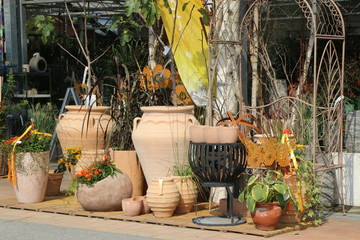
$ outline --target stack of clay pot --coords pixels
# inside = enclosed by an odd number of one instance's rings
[[[237,142],[239,138],[238,135],[238,127],[232,127],[214,126],[194,125],[196,126],[191,126],[189,127],[190,133],[190,140],[195,143],[209,143],[213,144],[220,143],[233,143]]]

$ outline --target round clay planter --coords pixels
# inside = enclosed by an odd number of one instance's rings
[[[59,195],[60,191],[60,189],[64,173],[64,172],[59,173],[49,172],[47,185],[46,189],[45,196],[55,196]]]
[[[63,148],[77,147],[84,151],[94,151],[97,149],[104,149],[105,145],[104,140],[104,135],[108,135],[112,127],[112,123],[110,120],[110,108],[104,106],[92,107],[91,110],[83,106],[73,105],[64,106],[69,111],[65,114],[60,114],[59,118],[59,122],[56,128],[56,132],[61,146]]]
[[[145,196],[138,196],[134,199],[139,200],[143,201],[142,202],[142,205],[141,214],[147,214],[151,212],[150,208],[147,201],[147,197]]]
[[[189,129],[190,137],[190,141],[191,141],[195,143],[201,143],[206,142],[205,132],[207,127],[202,125],[193,125],[195,126],[190,126]]]
[[[96,183],[91,186],[84,185],[84,184],[79,187],[76,192],[76,196],[78,201],[83,208],[88,211],[111,211],[122,210],[122,200],[126,198],[130,198],[132,194],[132,186],[130,178],[126,174],[122,173],[118,173],[113,177],[108,177]]]
[[[219,142],[220,143],[235,143],[239,140],[238,133],[238,127],[217,127],[217,134]]]
[[[174,181],[177,187],[180,194],[180,196],[178,205],[175,210],[176,213],[185,214],[190,212],[196,201],[198,193],[198,190],[196,184],[190,179],[192,178],[186,177],[174,176]]]
[[[142,200],[134,198],[127,198],[122,200],[122,207],[124,215],[129,216],[136,216],[140,215],[143,205]]]
[[[49,158],[50,154],[49,150],[45,152],[31,153],[28,152],[24,153],[16,153],[15,157],[16,185],[14,188],[17,200],[20,203],[34,203],[41,202],[44,200],[46,188],[48,180]]]
[[[233,216],[242,217],[246,217],[251,215],[249,214],[246,206],[246,202],[240,202],[237,198],[233,198]],[[220,211],[223,216],[227,216],[227,198],[224,198],[220,199]]]
[[[265,230],[267,231],[271,230],[275,230],[279,222],[282,212],[281,207],[276,203],[270,202],[272,203],[256,203],[256,207],[254,212],[252,213],[251,214],[252,219],[257,228],[261,230]]]
[[[173,180],[173,178],[154,178],[148,188],[146,197],[150,208],[156,217],[163,218],[167,217],[171,217],[178,204],[180,196],[178,189]]]
[[[149,107],[142,107],[143,114],[141,118],[135,118],[132,136],[133,142],[137,153],[148,185],[150,185],[152,179],[155,178],[168,176],[169,170],[176,164],[188,165],[188,150],[190,138],[189,135],[189,127],[199,123],[193,115],[194,106],[181,106],[177,107],[165,106],[151,106]]]

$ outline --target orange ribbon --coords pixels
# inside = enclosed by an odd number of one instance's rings
[[[20,137],[19,137],[11,144],[14,144],[11,154],[11,155],[8,160],[8,168],[9,168],[7,180],[8,182],[12,181],[14,187],[15,185],[16,187],[16,182],[15,165],[15,149],[18,143],[18,141],[21,141],[25,136],[34,126],[35,125],[31,124]]]

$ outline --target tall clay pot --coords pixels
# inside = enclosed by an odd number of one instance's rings
[[[180,194],[179,202],[178,205],[175,210],[176,213],[185,214],[190,212],[196,201],[198,193],[198,190],[196,184],[190,177],[186,177],[174,176],[174,181],[177,187]]]
[[[144,195],[144,189],[146,184],[143,172],[135,151],[129,151],[111,150],[110,153],[111,158],[118,169],[125,173],[130,177],[133,187],[133,192],[132,197],[135,197]]]
[[[61,146],[63,148],[77,147],[84,151],[93,151],[97,149],[104,149],[105,145],[104,138],[104,134],[108,135],[112,126],[109,107],[102,106],[92,107],[90,111],[85,106],[71,105],[64,106],[69,111],[65,114],[60,114],[59,118],[59,122],[56,128],[56,132]]]
[[[76,192],[76,196],[78,201],[83,208],[88,211],[111,211],[122,210],[122,200],[126,198],[130,198],[132,194],[132,186],[130,178],[126,174],[122,173],[118,173],[113,177],[110,176],[96,183],[91,186],[84,185],[84,184],[79,187]]]
[[[143,114],[142,118],[135,118],[132,136],[133,142],[141,164],[148,185],[150,184],[152,179],[155,178],[168,176],[169,170],[175,164],[188,164],[188,148],[190,136],[189,135],[189,127],[199,123],[193,115],[194,106],[181,106],[177,107],[165,106],[151,106],[149,107],[142,107]]]
[[[281,208],[277,203],[273,202],[268,202],[270,203],[256,203],[256,207],[254,212],[252,213],[251,214],[252,219],[257,228],[261,230],[275,230],[279,222],[282,213],[282,209]]]
[[[16,196],[18,202],[23,203],[33,203],[42,202],[44,198],[48,179],[49,159],[50,154],[49,151],[44,152],[34,153],[27,152],[25,153],[16,153],[15,158],[16,184],[14,188]]]
[[[146,198],[147,196],[147,201],[150,208],[153,213],[154,213],[155,217],[161,217],[159,218],[167,217],[171,217],[178,204],[180,196],[178,189],[174,182],[173,178],[154,178],[148,188]]]

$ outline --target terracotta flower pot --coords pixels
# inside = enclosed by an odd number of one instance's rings
[[[199,143],[206,142],[205,132],[207,127],[208,126],[200,125],[189,126],[190,141],[194,142],[195,143]]]
[[[178,204],[180,196],[178,189],[173,180],[173,178],[154,178],[148,188],[146,197],[150,208],[156,217],[171,217]]]
[[[249,214],[246,206],[246,202],[240,202],[237,198],[233,198],[233,216],[242,217],[246,217],[251,215]],[[223,198],[221,199],[220,200],[220,209],[221,213],[223,216],[227,216],[227,198]]]
[[[111,211],[122,210],[122,199],[126,198],[130,198],[132,194],[132,186],[130,178],[126,174],[122,173],[118,173],[113,177],[110,176],[92,185],[93,186],[82,185],[77,189],[76,194],[77,199],[80,204],[85,210],[90,211]]]
[[[235,143],[239,140],[238,131],[238,127],[217,127],[217,134],[219,142],[220,143]]]
[[[134,199],[140,200],[142,201],[142,205],[141,214],[147,214],[151,212],[150,208],[147,201],[147,197],[145,196],[138,196]]]
[[[142,200],[134,198],[127,198],[122,200],[122,206],[124,215],[129,216],[136,216],[140,215],[143,205]]]
[[[261,230],[275,230],[279,222],[282,212],[281,207],[276,203],[273,202],[269,203],[256,203],[256,207],[254,212],[252,213],[251,214],[252,219],[257,228]]]
[[[125,173],[130,177],[133,187],[133,192],[132,197],[135,197],[144,195],[144,189],[146,184],[144,175],[138,158],[135,151],[127,151],[111,150],[110,152],[111,158],[118,169]]]
[[[132,136],[133,142],[141,164],[148,186],[153,178],[166,177],[174,164],[188,164],[188,148],[190,139],[189,136],[189,127],[199,123],[193,115],[194,106],[181,106],[177,107],[161,106],[152,106],[150,107],[142,107],[143,115],[141,118],[135,118]]]
[[[16,153],[15,158],[16,180],[17,182],[14,188],[16,196],[18,202],[23,203],[33,203],[42,202],[44,198],[48,179],[49,158],[50,154],[48,150],[47,152],[31,153],[28,152],[24,153]]]
[[[206,143],[219,143],[218,130],[217,132],[218,127],[213,126],[210,126],[206,127],[205,131],[205,135]]]
[[[69,111],[65,114],[60,114],[59,118],[59,122],[56,128],[56,132],[61,146],[63,148],[77,147],[84,151],[93,151],[96,149],[104,149],[105,145],[104,140],[104,134],[108,135],[110,130],[112,126],[112,122],[110,120],[110,111],[109,107],[101,106],[91,108],[91,113],[85,106],[69,105],[64,107]]]
[[[178,206],[176,207],[175,212],[183,214],[188,213],[191,211],[196,201],[198,193],[198,190],[196,184],[188,177],[184,177],[174,176],[174,181],[179,191],[180,195]]]
[[[60,191],[60,189],[64,173],[64,172],[59,173],[49,172],[48,180],[46,189],[45,196],[55,196],[59,195]]]

